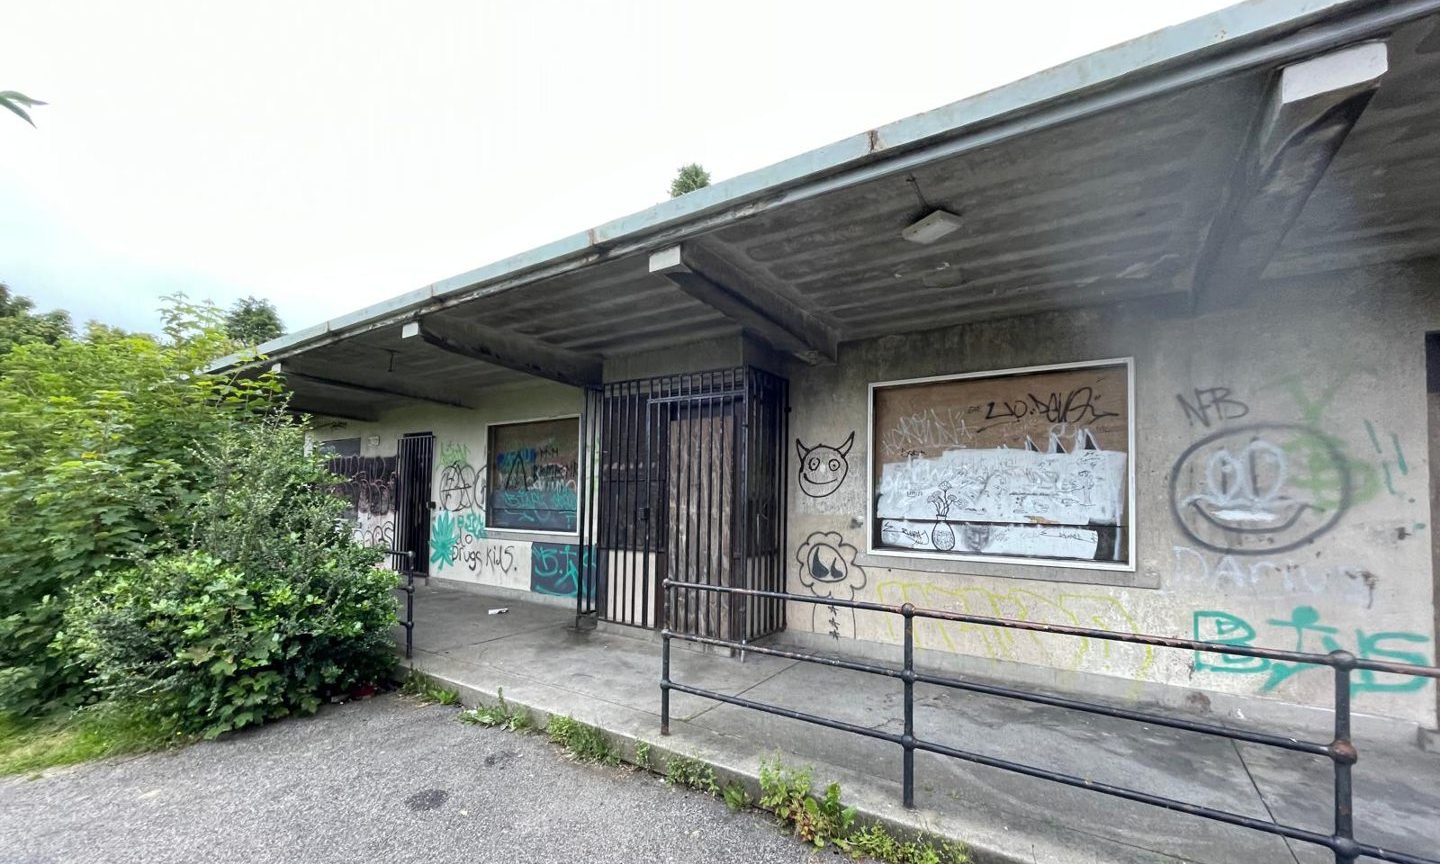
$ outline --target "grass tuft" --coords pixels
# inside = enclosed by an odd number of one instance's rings
[[[160,723],[140,713],[115,704],[102,704],[37,720],[0,716],[0,775],[20,774],[107,757],[157,750],[187,742],[186,738],[168,733]]]
[[[417,672],[412,671],[406,678],[402,685],[400,692],[418,700],[422,704],[438,704],[444,706],[451,706],[458,705],[460,701],[459,695],[457,691],[443,687],[427,676]]]
[[[552,715],[546,728],[546,732],[551,741],[561,746],[577,760],[596,762],[609,765],[620,764],[620,755],[606,735],[598,729],[567,716]]]
[[[473,709],[461,712],[459,716],[462,722],[519,733],[526,733],[534,730],[535,726],[534,718],[528,710],[511,706],[505,699],[502,688],[497,691],[498,702],[494,705],[480,705]]]

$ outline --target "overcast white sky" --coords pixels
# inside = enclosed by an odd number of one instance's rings
[[[0,116],[0,279],[48,308],[128,328],[153,329],[160,296],[179,290],[226,305],[247,293],[271,299],[295,330],[661,201],[678,166],[697,160],[721,180],[887,122],[942,105],[1084,54],[1230,4],[1225,0],[777,2],[773,0],[558,2],[134,2],[0,0],[0,89],[15,89],[52,104],[34,110],[38,131],[7,114]]]

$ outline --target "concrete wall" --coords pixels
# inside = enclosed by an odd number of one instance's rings
[[[545,382],[488,391],[481,407],[471,410],[418,404],[391,412],[376,422],[337,421],[319,428],[312,437],[319,441],[360,437],[363,456],[396,456],[399,437],[409,432],[431,432],[436,436],[431,495],[437,506],[430,513],[431,541],[428,564],[433,578],[529,592],[533,598],[563,600],[574,596],[577,562],[575,533],[530,532],[495,528],[487,524],[485,492],[491,459],[487,449],[487,427],[491,424],[578,416],[583,406],[583,394],[575,388]],[[366,541],[382,545],[388,536],[382,523],[395,517],[390,515],[362,515],[357,529]]]
[[[838,446],[854,432],[846,480],[824,498],[803,494],[792,462],[790,530],[791,590],[1140,633],[1244,641],[1258,645],[1323,652],[1338,646],[1372,658],[1417,662],[1434,660],[1435,618],[1425,355],[1425,331],[1440,328],[1440,267],[1432,261],[1415,267],[1352,272],[1327,279],[1264,285],[1245,308],[1200,317],[1108,309],[1050,313],[843,346],[835,367],[790,366],[792,434],[807,444]],[[866,553],[867,399],[870,382],[1114,358],[1134,357],[1136,512],[1136,554],[1134,571],[987,563],[913,561]],[[1172,651],[958,625],[919,623],[916,636],[924,649],[1015,669],[1048,669],[1047,681],[1063,684],[1066,673],[1106,676],[1111,680],[1177,686],[1186,703],[1203,707],[1228,695],[1301,705],[1330,705],[1330,674],[1259,661],[1229,662]],[[1172,508],[1171,474],[1191,446],[1210,436],[1232,435],[1237,444],[1305,429],[1312,448],[1280,440],[1291,486],[1304,486],[1339,514],[1299,547],[1275,555],[1237,541],[1234,550],[1203,548]],[[1434,727],[1437,703],[1432,682],[1356,673],[1356,711]],[[861,613],[836,625],[827,608],[791,604],[790,630],[816,633],[812,643],[853,632],[863,643],[896,643],[900,634],[898,617]],[[801,578],[810,544],[826,543],[846,558],[847,579],[835,586]],[[1352,479],[1347,502],[1336,489],[1330,446]]]

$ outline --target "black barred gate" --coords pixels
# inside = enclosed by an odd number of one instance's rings
[[[772,591],[784,591],[787,406],[787,381],[755,368],[735,368],[606,384],[588,391],[582,427],[582,464],[581,541],[587,556],[577,600],[577,613],[636,627],[670,629],[744,643],[784,629],[784,603],[771,599],[688,590],[671,592],[667,605],[664,579]]]

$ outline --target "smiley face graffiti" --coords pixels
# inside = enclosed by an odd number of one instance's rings
[[[820,444],[807,448],[798,437],[795,443],[800,463],[799,472],[799,486],[807,496],[814,498],[826,497],[838,489],[848,474],[848,464],[847,457],[853,444],[855,434],[853,430],[839,447]]]

